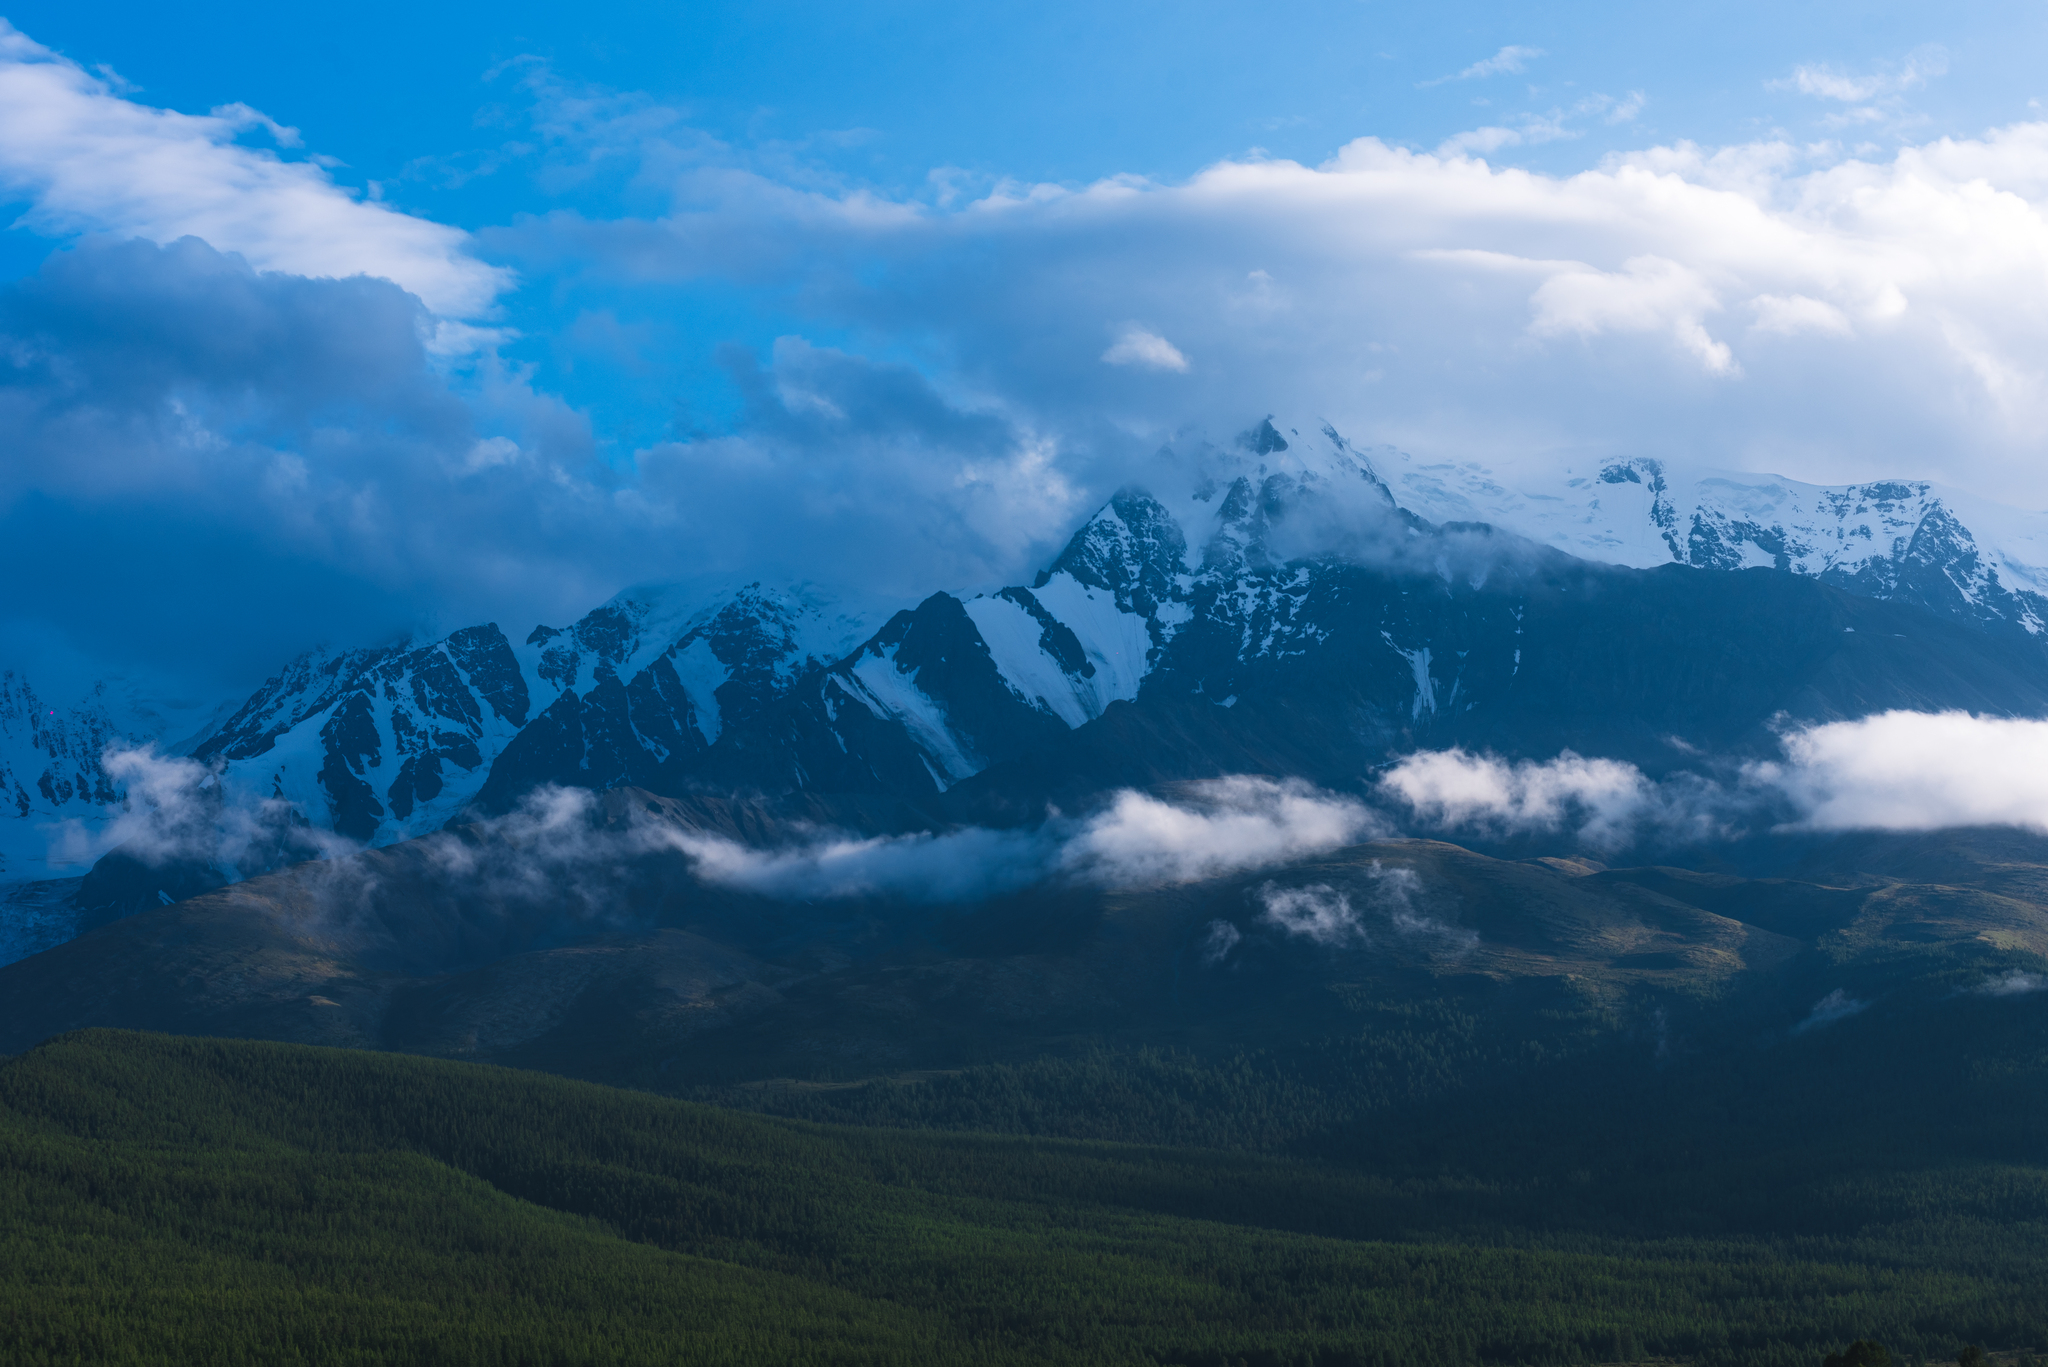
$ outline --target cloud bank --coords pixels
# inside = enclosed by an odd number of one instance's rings
[[[722,885],[790,900],[882,895],[931,902],[968,901],[1050,880],[1111,889],[1166,885],[1289,863],[1387,833],[1384,821],[1359,802],[1296,781],[1236,776],[1181,785],[1170,800],[1126,789],[1113,795],[1105,809],[1083,820],[1057,818],[1030,832],[972,828],[939,834],[858,838],[830,834],[787,848],[762,850],[686,830],[659,837],[690,856],[700,877]]]
[[[1606,759],[1587,759],[1567,750],[1551,761],[1510,763],[1491,755],[1476,755],[1457,748],[1438,752],[1419,752],[1403,759],[1379,780],[1383,790],[1407,806],[1424,825],[1501,835],[1552,832],[1571,827],[1588,843],[1602,846],[1625,843],[1653,796],[1654,785],[1632,764]]]
[[[1786,762],[1754,765],[1749,778],[1784,792],[1800,810],[1800,825],[1817,830],[1871,829],[1908,831],[1979,825],[2010,825],[2048,832],[2048,721],[1982,717],[1956,711],[1936,714],[1896,711],[1794,732],[1785,737]]]
[[[1098,420],[1149,432],[1255,408],[1321,412],[1348,432],[1452,458],[1511,458],[1524,468],[1640,451],[1821,479],[1910,472],[2041,502],[2048,491],[2030,453],[2048,403],[2044,341],[2048,125],[2023,122],[1971,139],[1938,139],[1874,159],[1835,145],[1651,146],[1568,177],[1501,167],[1456,148],[1432,155],[1361,137],[1318,166],[1257,159],[1226,160],[1179,184],[1120,178],[1081,188],[1009,185],[955,208],[789,193],[758,176],[726,172],[681,179],[671,215],[607,224],[560,215],[491,237],[514,258],[588,261],[594,276],[663,289],[716,279],[797,278],[821,323],[933,339],[928,358],[952,380],[1055,432]],[[1101,365],[1103,330],[1135,317],[1189,361],[1188,369]],[[1516,141],[1559,136],[1620,109],[1612,100],[1512,131]]]
[[[1926,831],[1977,826],[2010,826],[2048,832],[2048,721],[1895,710],[1855,720],[1795,728],[1782,737],[1784,760],[1748,762],[1726,782],[1683,772],[1654,782],[1631,764],[1563,752],[1553,760],[1513,762],[1457,749],[1411,754],[1379,779],[1380,793],[1412,814],[1419,827],[1493,837],[1566,833],[1595,850],[1614,850],[1643,839],[1677,844],[1746,829]]]

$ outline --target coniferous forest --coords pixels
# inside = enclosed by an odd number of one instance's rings
[[[2033,1160],[2048,1129],[2040,1013],[1990,1022],[1988,1003],[1966,1003],[1944,1038],[1921,1016],[1851,1048],[1780,1049],[1745,1069],[1635,1069],[1594,1049],[1552,1067],[1519,1067],[1399,1112],[1399,1133],[1299,1104],[1342,1092],[1343,1059],[1310,1090],[1301,1058],[1114,1055],[855,1088],[788,1089],[766,1100],[857,1125],[793,1119],[482,1065],[294,1045],[86,1030],[0,1063],[0,1359],[10,1363],[962,1363],[1389,1364],[1690,1362],[1814,1367],[1859,1339],[1880,1343],[1903,1364],[1946,1359],[1974,1344],[2026,1356],[2048,1340],[2048,1168]],[[1457,1067],[1458,1023],[1406,1022],[1412,1065]],[[1146,1135],[1205,1111],[1263,1125],[1263,1143],[1195,1129],[1164,1145]],[[1123,1117],[1115,1139],[1051,1138],[1062,1127],[1061,1111]],[[1964,1067],[1924,1066],[1960,1046]]]

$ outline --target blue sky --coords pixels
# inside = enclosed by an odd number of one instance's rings
[[[1327,416],[1351,435],[1536,479],[1586,456],[1646,455],[1830,481],[1920,475],[2043,507],[2048,170],[2046,15],[2039,5],[1409,6],[1347,1],[1286,6],[1205,4],[538,6],[15,5],[0,74],[0,188],[15,224],[0,245],[0,424],[0,570],[28,588],[0,626],[0,644],[45,671],[179,662],[201,688],[238,684],[321,637],[352,641],[481,619],[564,620],[635,579],[757,573],[837,580],[887,598],[1023,575],[1166,434],[1275,410]]]

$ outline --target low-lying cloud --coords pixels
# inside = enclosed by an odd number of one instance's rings
[[[699,832],[677,831],[667,838],[693,859],[699,877],[726,886],[792,900],[892,894],[926,902],[966,901],[1051,880],[1108,888],[1159,886],[1284,864],[1387,833],[1384,821],[1357,800],[1326,792],[1296,780],[1235,776],[1183,785],[1168,799],[1126,789],[1114,795],[1105,809],[1084,819],[1056,818],[1031,831],[1000,831],[974,827],[946,833],[861,838],[831,833],[786,848],[762,850]]]
[[[2012,997],[2028,995],[2048,988],[2048,979],[2039,974],[2031,973],[2016,969],[1988,980],[1974,990],[1981,995],[1996,997]]]
[[[1595,846],[1624,843],[1653,795],[1653,785],[1635,765],[1608,759],[1586,759],[1567,749],[1551,761],[1510,763],[1498,757],[1457,749],[1415,753],[1403,759],[1381,779],[1381,789],[1407,805],[1424,824],[1499,836],[1575,829],[1580,838]]]
[[[1424,884],[1414,869],[1387,865],[1375,858],[1368,867],[1347,872],[1343,879],[1291,885],[1270,879],[1252,891],[1249,898],[1258,910],[1251,927],[1329,950],[1406,944],[1434,954],[1462,955],[1478,943],[1477,934],[1429,913],[1421,906]],[[1203,943],[1203,962],[1213,965],[1225,961],[1247,937],[1229,921],[1212,922]]]
[[[1976,825],[2008,825],[2048,831],[2048,720],[1983,717],[1957,711],[1938,713],[1893,711],[1788,733],[1784,739],[1787,760],[1753,765],[1748,780],[1783,792],[1799,808],[1801,827],[1819,830],[1923,830]]]
[[[1534,834],[1566,834],[1593,850],[1615,850],[1639,840],[1682,843],[1758,829],[1826,831],[1871,830],[1922,831],[1978,826],[2012,826],[2048,832],[2048,721],[1895,710],[1860,719],[1787,729],[1781,739],[1784,759],[1750,762],[1718,779],[1684,771],[1655,781],[1632,764],[1563,752],[1550,761],[1513,761],[1459,749],[1411,754],[1381,776],[1381,795],[1411,813],[1418,827],[1495,838]]]
[[[1326,945],[1338,945],[1354,939],[1362,940],[1368,938],[1349,895],[1326,884],[1316,884],[1293,888],[1283,888],[1269,882],[1257,894],[1262,907],[1262,920],[1290,935]]]
[[[149,866],[184,864],[210,867],[231,881],[290,862],[343,855],[359,848],[346,838],[312,825],[289,802],[232,791],[214,770],[191,759],[160,754],[154,747],[111,747],[102,761],[107,777],[124,795],[108,820],[90,825],[76,819],[55,823],[49,829],[52,865],[83,868],[116,849]]]
[[[1868,1008],[1869,1002],[1851,997],[1844,989],[1835,989],[1815,1003],[1808,1015],[1792,1028],[1793,1035],[1802,1034],[1834,1024],[1860,1013]]]
[[[1158,886],[1283,865],[1388,832],[1384,820],[1360,802],[1295,780],[1235,776],[1180,785],[1167,797],[1120,790],[1092,816],[1054,817],[1032,830],[974,828],[871,838],[825,829],[774,847],[751,846],[629,806],[607,821],[602,796],[583,789],[542,786],[508,814],[412,841],[409,849],[442,877],[498,899],[557,896],[580,877],[597,896],[649,856],[682,855],[697,878],[719,886],[792,902],[882,896],[926,903],[969,902],[1043,883],[1118,889]],[[108,776],[126,791],[115,818],[94,828],[72,821],[53,828],[67,862],[84,864],[115,849],[152,866],[176,861],[213,867],[229,882],[291,862],[345,856],[359,847],[312,825],[289,802],[232,793],[206,765],[144,749],[109,752]],[[347,883],[349,875],[336,870],[329,881]]]

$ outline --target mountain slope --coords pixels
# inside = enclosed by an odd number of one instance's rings
[[[727,709],[740,719],[777,698],[793,677],[851,646],[871,625],[815,591],[774,592],[755,584],[719,592],[660,586],[626,591],[566,629],[539,627],[515,644],[493,623],[463,629],[431,644],[305,656],[268,684],[193,753],[196,760],[222,763],[230,780],[247,792],[281,796],[347,838],[382,844],[439,827],[481,798],[507,806],[544,775],[600,774],[604,782],[652,780],[684,766],[720,734]]]
[[[1966,1338],[1999,1346],[2040,1342],[2039,1169],[2002,1135],[1943,1162],[1873,1124],[1835,1140],[1795,1096],[1771,1167],[1723,1161],[1719,1133],[1635,1146],[1622,1207],[1562,1149],[1502,1178],[1483,1150],[1525,1127],[1511,1114],[1420,1160],[1356,1150],[1338,1161],[1034,1138],[805,1125],[505,1070],[342,1051],[90,1032],[0,1063],[0,1310],[4,1361],[485,1364],[649,1363],[1154,1364],[1569,1364],[1614,1358],[1757,1367],[1812,1361],[1853,1333],[1881,1335],[1900,1353],[1945,1358]],[[1564,1143],[1602,1127],[1662,1140],[1620,1109],[1570,1119]],[[1822,1061],[1811,1047],[1768,1061],[1773,1091]],[[1986,1092],[1964,1069],[1938,1097],[1945,1109],[1975,1109]],[[1627,1085],[1647,1102],[1666,1099],[1633,1068]],[[1760,1229],[1730,1194],[1768,1211]]]
[[[1377,454],[1403,506],[1433,520],[1482,520],[1583,558],[1644,568],[1673,563],[1720,570],[1765,567],[1810,577],[1859,595],[1906,602],[1989,631],[2035,638],[2048,626],[2048,515],[2011,509],[1923,480],[1888,480],[1841,486],[1812,485],[1772,475],[1708,469],[1686,470],[1643,456],[1556,477],[1499,475],[1477,464],[1424,463],[1388,450]]]

